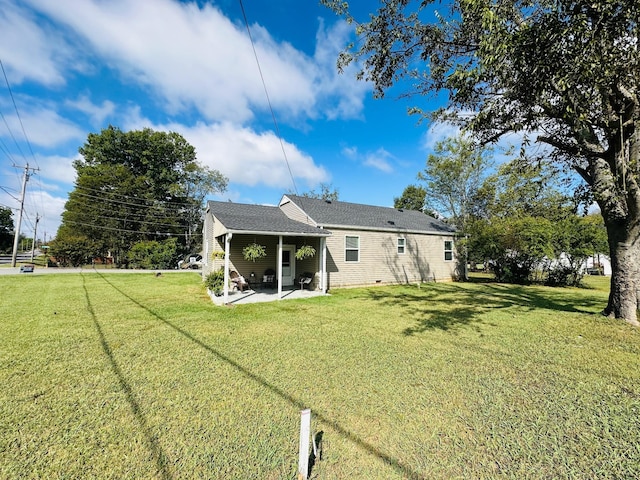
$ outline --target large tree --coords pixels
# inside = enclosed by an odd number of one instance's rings
[[[126,263],[128,250],[138,241],[161,241],[177,237],[180,253],[188,252],[194,247],[193,236],[201,220],[205,195],[226,189],[227,179],[217,171],[210,170],[197,162],[195,149],[179,133],[154,131],[150,129],[126,132],[111,126],[96,134],[89,134],[87,141],[79,150],[83,158],[74,162],[77,177],[74,190],[70,193],[58,234],[59,238],[88,238],[96,248],[95,256],[104,255],[108,251],[116,254],[118,263]]]
[[[414,185],[408,185],[404,190],[400,197],[394,197],[394,208],[413,210],[422,212],[431,214],[434,213],[426,209],[426,200],[427,192],[423,187]]]
[[[0,252],[10,251],[13,243],[13,239],[14,223],[12,217],[12,212],[10,208],[0,206]]]
[[[447,107],[426,115],[435,120],[449,119],[474,132],[489,143],[510,132],[519,132],[548,146],[548,156],[577,172],[584,179],[600,208],[607,231],[613,272],[609,298],[605,313],[638,325],[637,312],[640,305],[640,131],[640,103],[639,2],[635,0],[452,0],[448,12],[435,10],[442,4],[429,0],[397,0],[381,2],[378,10],[363,23],[357,23],[358,41],[339,57],[340,68],[355,59],[361,61],[359,77],[373,83],[376,95],[380,96],[400,79],[408,77],[412,86],[408,92],[423,95],[446,91],[448,95]],[[347,3],[341,0],[322,0],[352,21]]]
[[[426,200],[427,207],[449,219],[457,228],[461,234],[465,234],[476,197],[493,163],[488,150],[482,146],[475,144],[471,138],[462,135],[457,137],[450,137],[437,143],[432,154],[428,155],[425,168],[422,172],[418,172],[418,179],[424,182],[427,193]]]

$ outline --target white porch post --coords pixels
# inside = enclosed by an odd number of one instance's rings
[[[327,254],[326,237],[321,237],[320,241],[321,247],[321,290],[323,294],[326,294],[327,288]]]
[[[283,245],[283,237],[279,235],[278,252],[277,274],[278,296],[279,301],[282,297],[282,259],[283,253],[282,255]]]
[[[224,273],[224,284],[223,289],[224,295],[223,299],[224,305],[228,303],[229,274],[229,269],[230,245],[232,237],[232,233],[228,232],[225,236],[225,250]]]

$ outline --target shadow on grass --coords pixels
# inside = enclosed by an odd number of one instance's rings
[[[261,385],[293,406],[300,410],[310,408],[304,402],[271,383],[266,379],[246,368],[230,357],[212,347],[182,328],[176,325],[116,286],[104,275],[98,272],[99,276],[115,290],[135,304],[166,325],[170,327],[200,347],[226,363],[243,375]],[[311,407],[314,416],[322,422],[330,426],[340,435],[381,460],[407,478],[418,480],[426,480],[426,477],[420,474],[399,460],[385,453],[374,445],[364,440],[321,412]]]
[[[124,392],[133,414],[142,430],[143,431],[145,440],[154,459],[159,476],[163,479],[169,480],[172,478],[167,468],[167,457],[152,431],[149,427],[146,419],[131,387],[125,378],[125,376],[117,362],[109,345],[93,308],[85,282],[85,275],[81,274],[84,291],[88,310],[98,334],[102,348],[109,361],[111,367],[121,387]]]
[[[424,286],[419,289],[408,287],[393,289],[368,289],[365,295],[373,300],[386,304],[393,304],[403,308],[408,318],[415,320],[415,325],[405,329],[403,333],[408,336],[432,330],[454,330],[458,328],[476,326],[485,322],[483,315],[491,311],[516,307],[528,311],[539,309],[578,313],[593,314],[601,302],[601,300],[581,298],[579,304],[571,290],[563,289],[541,291],[541,290],[531,287],[483,282],[471,288],[462,284],[450,283]]]

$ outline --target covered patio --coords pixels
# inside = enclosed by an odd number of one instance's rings
[[[317,296],[327,294],[327,254],[326,239],[332,232],[287,217],[279,208],[260,205],[244,205],[227,202],[210,202],[205,219],[204,234],[203,276],[215,271],[224,271],[223,288],[220,297],[211,298],[217,304],[241,304]],[[236,291],[231,280],[231,273],[236,278],[241,276],[250,288],[243,291]],[[253,259],[244,254],[245,249],[256,246],[262,248],[262,254]],[[311,251],[311,255],[298,257],[297,253],[303,246]],[[300,282],[301,276],[310,279],[303,286]]]
[[[228,305],[238,305],[267,302],[271,302],[279,300],[306,299],[315,297],[329,295],[321,291],[293,288],[288,288],[284,289],[279,293],[277,289],[269,289],[258,288],[246,290],[243,292],[238,291],[228,292],[226,303]],[[217,305],[225,305],[225,297],[221,296],[217,297],[211,294],[212,301]]]

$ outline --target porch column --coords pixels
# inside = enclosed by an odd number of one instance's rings
[[[228,303],[229,276],[230,249],[230,244],[232,237],[232,233],[228,232],[225,236],[225,250],[224,273],[224,285],[223,289],[224,295],[223,299],[224,305]]]
[[[283,237],[279,236],[278,250],[277,271],[278,300],[282,299],[282,263]]]
[[[326,295],[327,287],[327,254],[326,237],[320,237],[321,261],[321,292]]]

